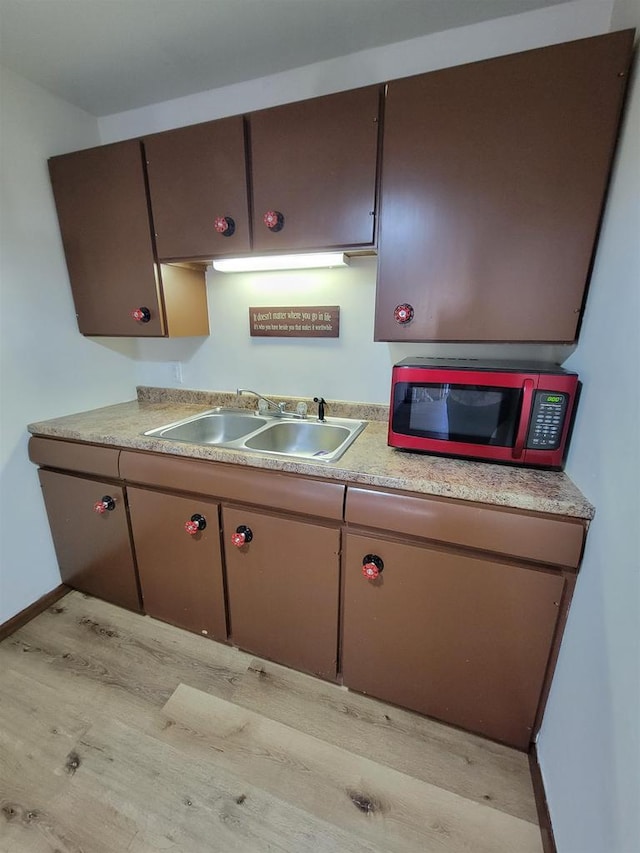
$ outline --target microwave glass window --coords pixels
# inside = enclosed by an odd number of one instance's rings
[[[398,383],[395,387],[393,421],[395,431],[434,439],[484,445],[513,446],[521,405],[522,389],[454,384],[430,384]]]

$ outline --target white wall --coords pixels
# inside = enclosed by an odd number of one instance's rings
[[[0,514],[0,624],[60,583],[35,468],[28,460],[26,423],[135,397],[134,360],[117,352],[130,350],[128,345],[92,342],[78,334],[47,170],[47,158],[54,154],[98,144],[97,120],[9,71],[2,68],[0,110],[1,139],[0,144],[0,361],[1,369],[0,490],[2,510]]]
[[[550,697],[538,745],[540,761],[559,853],[638,853],[640,847],[640,366],[640,79],[636,68],[580,341],[567,366],[580,372],[584,385],[567,472],[596,507]],[[640,3],[624,4],[631,16],[614,16],[613,27],[640,26]]]
[[[388,403],[392,364],[406,355],[431,353],[461,357],[479,355],[506,357],[506,350],[516,358],[529,354],[552,358],[561,348],[549,346],[406,345],[373,342],[376,259],[371,257],[352,258],[350,267],[341,269],[244,274],[207,273],[211,336],[205,339],[147,340],[138,342],[138,385],[177,386],[173,373],[173,364],[180,361],[184,386],[189,388],[231,390],[241,387],[255,388],[263,393],[308,396],[322,395],[327,399]],[[340,335],[338,339],[262,338],[249,336],[249,306],[340,305]]]
[[[533,346],[433,345],[400,346],[373,342],[373,323],[376,265],[374,259],[355,259],[349,269],[300,273],[231,275],[209,272],[208,279],[211,337],[197,341],[139,341],[137,383],[142,384],[175,386],[173,363],[180,362],[185,387],[231,390],[239,386],[254,387],[266,394],[310,395],[319,392],[327,398],[388,403],[391,367],[399,358],[413,354],[449,356],[538,358],[562,361],[570,353],[570,348]],[[449,31],[359,53],[268,77],[102,118],[99,122],[102,142],[108,142],[358,86],[605,32],[609,24],[613,0],[584,0]],[[341,331],[339,340],[250,339],[248,324],[248,306],[313,305],[341,306]]]

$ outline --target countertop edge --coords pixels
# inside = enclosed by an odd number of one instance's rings
[[[192,458],[339,481],[346,484],[396,490],[423,495],[579,519],[588,522],[594,518],[595,510],[564,472],[552,472],[406,452],[388,447],[386,443],[386,422],[373,420],[340,459],[332,463],[307,462],[301,459],[283,459],[262,454],[170,441],[142,435],[144,431],[197,414],[204,405],[167,402],[158,403],[135,400],[63,417],[29,424],[27,430],[34,436],[112,447],[120,450],[151,452],[184,458]]]

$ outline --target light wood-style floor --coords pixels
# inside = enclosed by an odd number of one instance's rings
[[[528,765],[525,755],[152,620],[73,592],[0,644],[0,852],[5,853],[140,853],[247,853],[273,851],[304,853],[539,853],[542,849]]]

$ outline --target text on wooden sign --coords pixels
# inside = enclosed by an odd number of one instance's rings
[[[276,337],[339,337],[339,326],[340,306],[308,306],[280,307],[249,307],[250,336]]]

